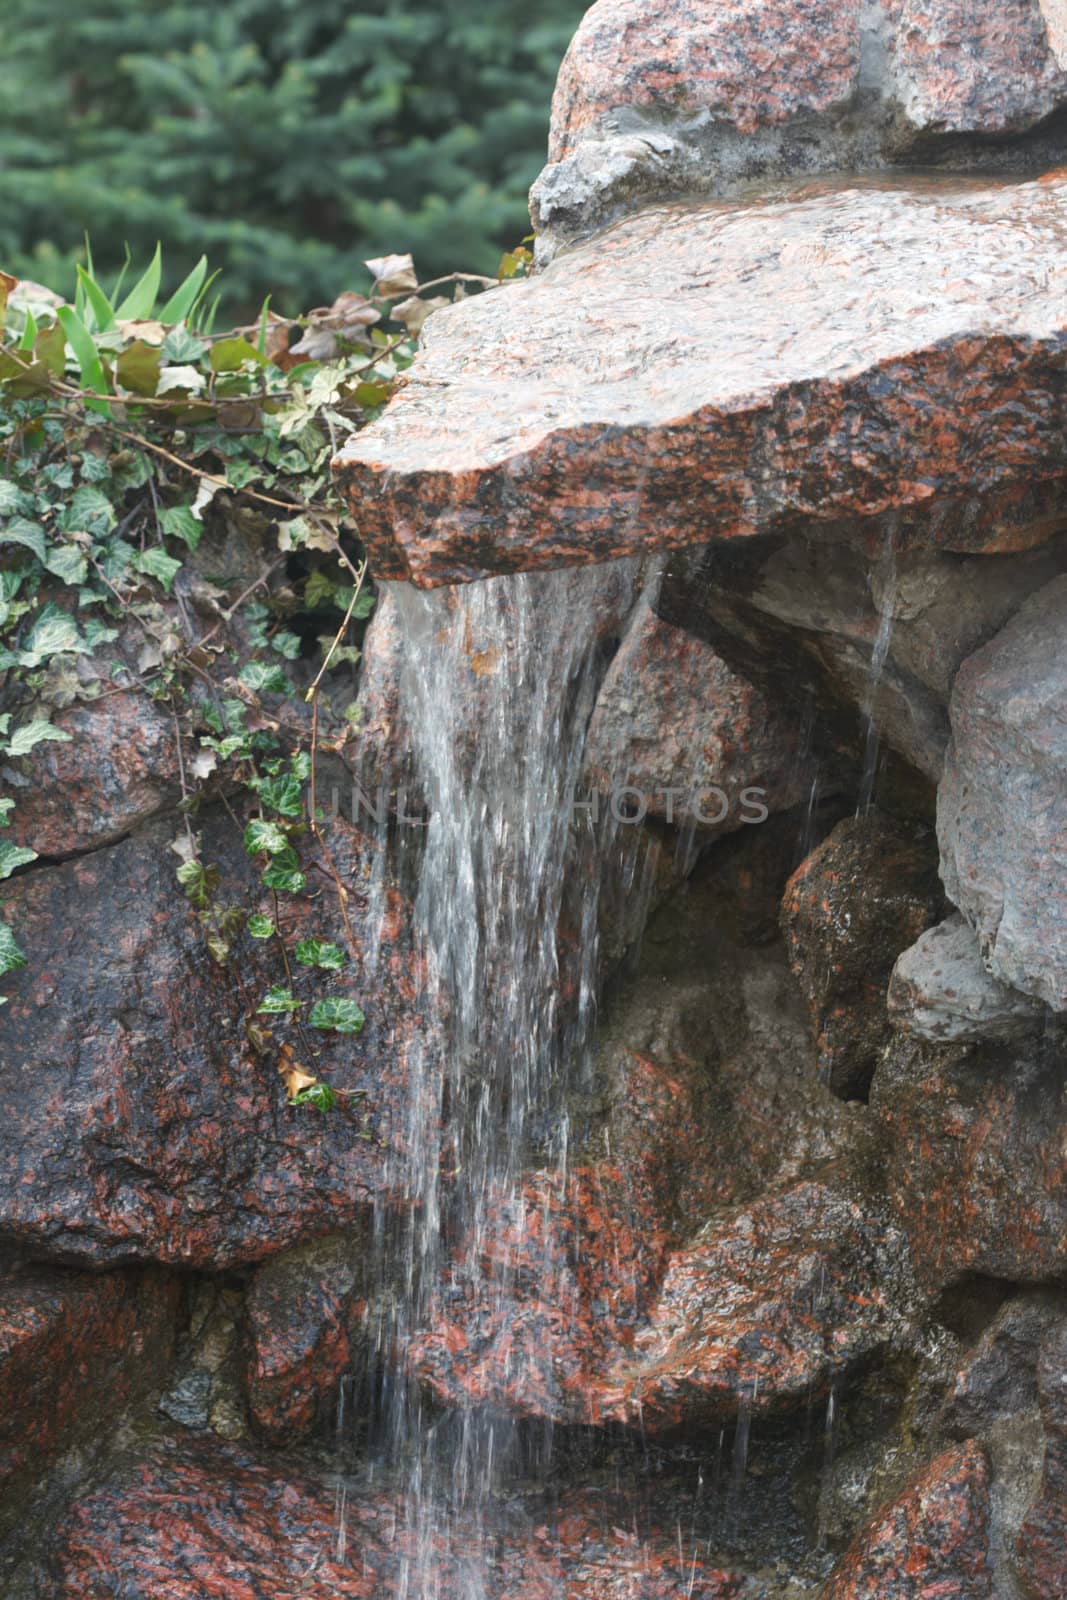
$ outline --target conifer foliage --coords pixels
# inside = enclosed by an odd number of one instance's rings
[[[147,259],[161,240],[165,261],[188,262],[205,253],[221,268],[233,314],[252,309],[270,292],[277,310],[296,311],[362,284],[365,257],[412,249],[428,275],[461,267],[493,272],[502,248],[526,234],[526,191],[543,160],[551,85],[582,8],[576,0],[324,0],[84,0],[6,0],[0,79],[0,261],[8,271],[66,290],[88,232],[99,272],[118,270],[127,244],[135,261]]]

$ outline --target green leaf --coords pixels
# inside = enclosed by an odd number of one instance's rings
[[[181,570],[182,563],[166,554],[160,547],[154,547],[136,555],[133,559],[133,567],[160,582],[165,592],[169,593],[177,572]]]
[[[73,309],[68,306],[59,306],[55,312],[78,363],[83,385],[98,394],[105,394],[109,390],[102,363],[91,333]],[[90,400],[86,402],[87,408],[110,417],[110,408],[105,401]]]
[[[198,362],[209,349],[208,343],[195,335],[181,322],[169,332],[162,347],[162,351],[167,360],[181,365]]]
[[[239,674],[240,681],[253,691],[284,694],[290,691],[291,685],[283,670],[275,664],[255,661],[249,661],[241,670]]]
[[[207,258],[203,255],[187,276],[160,310],[158,320],[165,325],[184,322],[193,308],[203,285],[207,272]]]
[[[38,326],[31,310],[27,307],[25,311],[25,323],[22,336],[17,347],[20,353],[32,353],[35,348]]]
[[[306,876],[302,871],[282,864],[276,859],[263,873],[261,879],[263,885],[278,892],[290,894],[299,894],[305,889],[307,880]]]
[[[161,246],[157,243],[155,254],[144,274],[115,312],[116,319],[122,321],[147,319],[152,315],[159,289],[162,272]]]
[[[19,947],[11,930],[7,923],[0,920],[0,976],[14,970],[26,967],[27,963],[25,956]]]
[[[0,798],[0,827],[4,827],[10,825],[10,814],[14,808],[15,801],[9,797]],[[6,723],[10,718],[4,718],[5,725],[0,727],[0,733],[6,733]]]
[[[27,847],[19,846],[0,839],[0,880],[6,879],[19,867],[28,864],[37,859],[37,852]]]
[[[83,483],[74,492],[63,513],[62,524],[66,531],[83,531],[103,535],[110,531],[115,525],[116,517],[113,504],[105,492],[89,483]]]
[[[0,477],[0,516],[8,516],[28,510],[31,504],[29,497],[13,482],[9,479]]]
[[[290,1107],[310,1107],[324,1114],[332,1110],[337,1102],[337,1094],[329,1085],[320,1082],[300,1090],[288,1100]]]
[[[164,509],[160,515],[160,524],[165,534],[179,538],[193,551],[197,549],[204,530],[203,525],[194,515],[190,505],[182,505]]]
[[[242,337],[232,337],[220,340],[212,345],[210,361],[212,369],[215,373],[231,372],[239,371],[246,360],[259,365],[265,365],[265,357],[247,340]]]
[[[290,631],[281,631],[274,635],[270,642],[273,649],[288,660],[293,660],[299,657],[301,649],[301,639]]]
[[[277,823],[260,819],[255,819],[247,825],[244,834],[245,851],[252,856],[265,852],[274,856],[289,848],[288,836],[283,828]]]
[[[72,739],[70,734],[43,719],[34,719],[18,727],[12,735],[6,746],[6,753],[12,757],[25,755],[41,742],[68,742]]]
[[[102,332],[112,329],[115,325],[115,313],[106,294],[91,275],[80,264],[75,268],[86,301],[91,309],[95,323],[96,330]]]
[[[365,1014],[354,1000],[334,997],[317,1001],[310,1012],[309,1021],[312,1026],[325,1030],[332,1030],[342,1034],[355,1034],[361,1032],[365,1023]]]
[[[42,564],[47,560],[48,548],[44,529],[40,524],[21,517],[15,517],[0,529],[0,544],[17,544],[30,549]]]
[[[295,999],[290,990],[280,986],[272,986],[263,1000],[257,1008],[257,1013],[271,1015],[275,1014],[283,1015],[292,1013],[300,1009],[301,1002]]]
[[[320,968],[324,970],[339,970],[343,967],[345,960],[344,952],[335,944],[311,938],[300,941],[295,948],[295,954],[297,961],[304,965]]]
[[[74,545],[65,545],[56,548],[49,554],[45,563],[48,570],[69,586],[77,586],[85,582],[88,570],[88,560],[86,555]]]
[[[248,918],[247,930],[252,938],[263,940],[273,937],[276,931],[274,921],[269,917],[258,914],[253,914]]]
[[[155,397],[158,387],[162,352],[159,347],[150,345],[142,340],[134,340],[118,357],[115,364],[115,374],[122,387],[132,393],[148,397]]]
[[[43,608],[36,620],[19,655],[19,665],[32,668],[60,653],[81,650],[82,644],[74,618],[51,602]]]
[[[303,811],[301,781],[295,774],[289,773],[273,778],[261,779],[256,782],[255,787],[260,800],[264,806],[284,816],[299,817]]]

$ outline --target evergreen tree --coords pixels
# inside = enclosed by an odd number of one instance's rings
[[[63,0],[5,0],[5,47],[0,65],[0,266],[69,292],[86,231],[102,274],[117,271],[128,243],[135,264],[144,264],[160,239],[168,267],[177,275],[203,252],[222,272],[229,310],[248,312],[269,291],[276,309],[303,309],[367,281],[360,263],[367,256],[411,249],[424,278],[456,267],[492,271],[501,250],[527,232],[525,193],[543,160],[551,88],[561,55],[582,11],[581,0],[542,0],[532,21],[527,0],[364,0],[355,14],[347,0],[138,0],[90,0],[80,9]]]

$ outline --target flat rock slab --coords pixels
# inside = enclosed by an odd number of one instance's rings
[[[351,441],[334,463],[377,575],[431,587],[495,573],[584,563],[759,533],[855,525],[854,537],[963,551],[1010,550],[1039,544],[1052,532],[1067,470],[1067,421],[1062,374],[1067,332],[1067,171],[1037,182],[1011,185],[960,180],[822,187],[746,208],[724,203],[652,208],[564,255],[532,279],[437,313],[427,325],[422,353],[384,416]]]

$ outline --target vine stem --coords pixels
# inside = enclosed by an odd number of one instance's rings
[[[335,541],[337,555],[355,578],[353,593],[342,623],[305,698],[312,707],[312,725],[310,746],[309,799],[309,821],[311,829],[324,857],[334,888],[347,939],[362,976],[366,976],[363,955],[355,936],[348,913],[348,891],[342,881],[331,851],[319,825],[317,801],[316,772],[318,750],[319,692],[322,679],[334,654],[339,647],[347,631],[367,575],[368,563],[366,556],[357,569],[340,546],[339,541]]]

